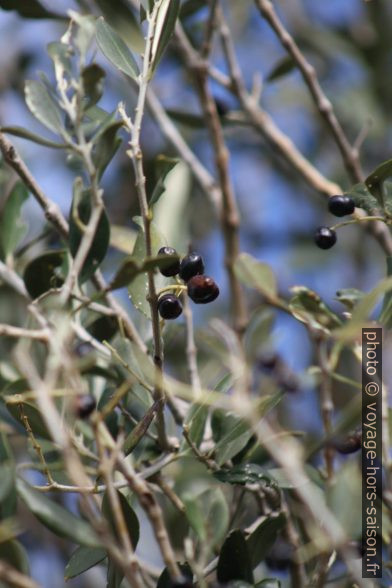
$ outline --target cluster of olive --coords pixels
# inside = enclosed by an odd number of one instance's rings
[[[213,278],[204,275],[204,263],[202,257],[197,253],[193,252],[188,254],[181,260],[178,259],[176,250],[171,247],[162,247],[158,252],[159,255],[165,255],[177,258],[172,263],[160,269],[161,274],[167,277],[179,276],[179,278],[185,282],[188,295],[191,300],[197,304],[205,304],[211,302],[217,298],[219,294],[219,289]],[[176,319],[182,312],[182,305],[178,296],[173,293],[165,293],[160,296],[158,300],[158,311],[161,317],[165,319]]]

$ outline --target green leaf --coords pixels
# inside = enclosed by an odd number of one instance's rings
[[[335,482],[328,492],[328,503],[331,510],[349,537],[359,537],[362,530],[361,518],[353,516],[353,513],[360,511],[362,498],[361,489],[361,474],[355,462],[351,461],[346,461],[344,465],[336,474]]]
[[[223,413],[215,410],[212,417],[212,430],[216,431],[220,428],[225,431],[223,435],[216,444],[215,449],[215,459],[219,466],[221,465],[233,457],[245,447],[252,435],[249,425],[246,421],[230,413]]]
[[[365,183],[366,186],[369,191],[377,200],[383,210],[385,206],[383,190],[383,184],[387,178],[392,177],[392,159],[386,161],[381,164],[366,178]]]
[[[133,548],[135,549],[139,540],[140,530],[139,522],[135,512],[124,495],[120,492],[116,490],[117,495],[120,502],[121,509]],[[109,499],[107,492],[105,492],[102,502],[102,512],[104,516],[108,521],[112,529],[112,531],[117,537],[117,530]]]
[[[150,307],[147,299],[148,293],[148,275],[144,272],[133,279],[131,284],[128,289],[130,297],[134,306],[148,318],[150,318]],[[144,264],[146,257],[146,251],[143,225],[140,216],[133,219],[140,227],[135,244],[132,256],[140,265]],[[152,251],[157,251],[166,244],[164,239],[156,227],[154,222],[150,226]],[[159,289],[159,287],[168,282],[161,276],[157,276],[156,281],[156,288]]]
[[[118,69],[135,80],[138,78],[139,72],[137,64],[131,52],[120,36],[106,23],[103,17],[101,17],[97,20],[96,31],[96,37],[98,45],[105,57]]]
[[[156,168],[156,172],[158,179],[151,196],[149,204],[152,206],[158,201],[160,197],[165,191],[165,181],[167,176],[171,171],[175,167],[179,161],[178,159],[170,158],[163,155],[157,156]]]
[[[272,546],[275,542],[279,534],[284,528],[286,524],[286,516],[282,513],[277,516],[270,517],[261,522],[253,532],[248,536],[246,540],[252,563],[252,567],[255,568],[265,557]]]
[[[392,290],[392,276],[380,281],[370,292],[365,294],[355,307],[352,313],[351,320],[347,321],[343,326],[334,331],[334,336],[341,340],[349,340],[358,335],[358,333],[368,319],[373,309],[381,295],[388,293]]]
[[[243,580],[253,585],[253,579],[252,564],[247,544],[245,540],[244,533],[240,530],[234,530],[228,536],[223,545],[218,559],[217,574],[218,581],[223,583],[235,580]]]
[[[44,138],[22,127],[16,126],[5,126],[0,128],[1,132],[22,138],[44,146],[56,149],[64,149],[68,146],[63,143],[57,143]]]
[[[193,403],[189,409],[186,417],[185,424],[188,429],[188,435],[189,437],[196,447],[199,447],[204,437],[204,432],[209,412],[209,408],[207,404]],[[185,438],[181,445],[181,451],[191,452],[192,451]]]
[[[38,437],[40,437],[51,441],[51,437],[39,411],[31,402],[24,401],[19,404],[12,403],[8,401],[6,405],[9,412],[14,418],[17,421],[25,428],[23,421],[23,415],[26,417],[34,434]],[[15,400],[18,394],[24,392],[29,388],[25,379],[20,379],[14,381],[7,386],[4,391],[8,395],[14,395]]]
[[[233,484],[252,484],[261,483],[268,486],[276,486],[275,480],[265,473],[262,467],[256,464],[248,463],[237,465],[229,469],[223,469],[213,473],[215,477],[222,482]]]
[[[207,542],[210,548],[214,548],[224,537],[228,527],[229,521],[229,511],[227,503],[223,493],[220,488],[209,488],[198,493],[183,497],[183,501],[185,506],[185,513],[189,523],[200,541],[204,543]]]
[[[95,63],[91,63],[82,70],[82,75],[83,93],[86,100],[86,109],[96,104],[100,99],[103,93],[104,87],[104,81],[106,74],[102,67]]]
[[[52,19],[67,20],[67,17],[57,13],[47,10],[38,0],[28,0],[28,3],[24,0],[0,0],[0,7],[4,10],[14,10],[18,12],[20,16],[25,18],[40,19]]]
[[[135,448],[144,436],[155,416],[159,407],[160,401],[156,401],[146,412],[139,422],[126,438],[124,442],[123,449],[125,455],[129,455]]]
[[[15,463],[9,442],[6,434],[2,432],[0,435],[0,520],[4,520],[16,516],[16,505],[15,476]]]
[[[351,197],[354,202],[356,207],[361,208],[366,211],[368,215],[372,215],[377,208],[379,208],[379,204],[376,198],[370,193],[368,189],[364,183],[358,183],[351,188],[349,192],[344,194]]]
[[[116,0],[115,4],[112,0],[96,0],[95,2],[99,7],[106,21],[122,38],[126,44],[130,46],[131,49],[138,53],[143,52],[144,46],[144,42],[143,35],[136,17],[127,0]]]
[[[87,133],[92,133],[91,142],[96,143],[101,136],[113,125],[120,121],[116,121],[117,110],[108,113],[108,112],[96,105],[93,105],[86,110],[85,114],[89,121],[85,127]]]
[[[351,311],[355,306],[364,296],[364,292],[361,291],[355,288],[348,288],[344,289],[341,289],[336,292],[336,299],[343,304]]]
[[[107,584],[106,588],[121,588],[121,584],[124,577],[123,571],[117,567],[114,563],[110,557],[108,561],[107,576]]]
[[[69,242],[71,255],[75,257],[77,253],[84,234],[80,225],[80,223],[85,226],[88,224],[91,213],[91,194],[89,189],[83,189],[83,184],[81,178],[76,178],[74,185],[74,195],[70,213],[69,226]],[[90,250],[85,261],[79,277],[80,283],[82,283],[89,279],[95,272],[105,257],[109,245],[110,237],[110,224],[105,210],[103,210],[101,216]]]
[[[280,60],[271,71],[266,78],[266,81],[270,82],[274,81],[283,77],[295,69],[296,65],[294,60],[289,55]]]
[[[295,286],[290,289],[293,295],[290,301],[289,306],[290,310],[295,318],[300,321],[310,325],[315,329],[328,333],[330,329],[334,329],[342,324],[341,319],[328,307],[317,293],[304,286]]]
[[[14,540],[2,542],[0,544],[0,560],[4,560],[8,564],[15,568],[15,569],[23,574],[29,575],[30,573],[28,556],[26,551],[22,544],[18,541]]]
[[[85,61],[87,52],[95,35],[95,18],[91,15],[87,14],[83,15],[73,10],[69,10],[68,13],[77,26],[73,36],[75,46],[78,50],[83,62]]]
[[[157,20],[152,47],[152,71],[155,70],[169,42],[174,30],[176,21],[179,14],[180,6],[180,0],[162,0],[158,13]]]
[[[21,218],[21,209],[24,203],[28,198],[29,194],[25,186],[21,182],[17,182],[8,197],[2,212],[0,223],[0,232],[1,248],[5,259],[14,252],[17,246],[26,233],[28,227]]]
[[[245,285],[256,289],[264,296],[268,299],[277,299],[277,287],[275,275],[272,270],[267,264],[260,262],[250,255],[246,253],[240,254],[235,262],[234,271],[238,279]]]
[[[65,579],[66,581],[79,575],[98,564],[105,559],[106,555],[105,549],[80,546],[72,554],[65,568]]]
[[[173,588],[173,583],[170,576],[169,572],[167,568],[165,568],[159,577],[158,582],[156,588]],[[191,568],[187,562],[183,563],[176,562],[181,572],[185,579],[193,580],[193,574]]]
[[[114,346],[120,356],[126,363],[132,371],[134,373],[144,382],[146,386],[153,388],[155,382],[154,375],[154,365],[151,356],[145,353],[133,342],[123,338],[114,344]],[[148,409],[151,405],[151,397],[148,395],[148,402],[143,404]]]
[[[281,581],[276,578],[266,578],[256,584],[254,588],[281,588]]]
[[[5,462],[7,463],[0,463],[0,504],[4,501],[15,488],[15,469],[14,464]]]
[[[201,509],[200,505],[195,497],[188,498],[184,497],[183,502],[185,509],[185,514],[188,521],[191,527],[195,533],[197,537],[202,543],[206,542],[207,536],[205,525],[205,521]]]
[[[390,289],[384,296],[382,308],[380,313],[379,322],[389,329],[392,327],[392,292]],[[387,272],[387,276],[390,277],[392,276],[392,256],[387,256],[386,260]]]
[[[52,42],[47,45],[47,49],[48,53],[52,60],[55,68],[60,68],[63,74],[63,76],[65,72],[69,77],[72,72],[72,63],[71,61],[72,51],[69,45],[59,42]]]
[[[43,524],[53,532],[58,535],[66,538],[85,546],[96,547],[100,547],[100,541],[88,523],[81,518],[75,515],[33,488],[23,480],[20,477],[17,481],[17,491],[19,496],[30,510],[38,519]]]
[[[200,115],[196,115],[192,113],[181,110],[175,109],[166,109],[167,115],[173,120],[190,128],[195,129],[204,129],[206,126],[206,121],[204,117]]]
[[[214,547],[220,543],[223,539],[228,530],[230,517],[229,508],[224,494],[220,488],[209,488],[201,497],[205,518],[208,540],[211,547]]]
[[[256,361],[260,355],[260,348],[269,341],[271,334],[275,318],[275,314],[271,308],[266,308],[264,305],[256,309],[251,316],[244,335],[244,341],[247,357],[252,363]]]
[[[110,283],[109,290],[114,290],[129,285],[136,276],[147,271],[158,268],[164,268],[171,264],[174,261],[178,259],[178,256],[159,255],[150,258],[146,258],[141,264],[134,256],[127,256],[122,262],[114,277]]]
[[[0,463],[9,462],[14,462],[14,459],[10,444],[7,435],[2,431],[0,431]],[[6,387],[4,388],[3,388],[2,392],[5,392],[10,389]]]
[[[38,297],[52,288],[57,288],[61,287],[64,281],[64,276],[66,271],[67,259],[65,250],[58,250],[44,253],[34,259],[26,266],[23,277],[27,290],[32,298]]]
[[[96,141],[93,154],[93,160],[98,172],[99,179],[101,178],[108,165],[113,158],[118,149],[121,144],[122,140],[117,134],[118,130],[124,125],[121,121],[114,121],[109,125],[107,126],[103,132],[101,132],[94,137],[94,141]]]
[[[130,284],[135,277],[141,272],[143,271],[140,266],[138,260],[131,256],[127,256],[122,262],[115,275],[110,283],[109,290],[115,290],[121,288]]]
[[[33,116],[49,129],[56,134],[63,135],[63,128],[62,115],[60,109],[52,97],[43,83],[35,80],[27,80],[25,83],[25,97],[26,103]]]

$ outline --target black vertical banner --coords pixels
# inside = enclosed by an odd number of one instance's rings
[[[382,578],[382,508],[381,504],[382,490],[382,328],[362,328],[362,553],[362,578]]]

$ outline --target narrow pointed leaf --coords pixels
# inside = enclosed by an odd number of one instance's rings
[[[96,547],[100,546],[100,541],[88,523],[79,517],[69,511],[43,494],[34,489],[22,479],[18,479],[17,484],[17,491],[19,496],[30,510],[40,521],[44,525],[57,535],[67,538],[82,545]]]
[[[173,588],[173,583],[171,579],[170,574],[167,568],[165,568],[159,577],[158,582],[156,588]],[[179,568],[184,579],[188,579],[192,582],[193,576],[192,570],[187,562],[183,563],[178,563]]]
[[[35,80],[27,80],[25,83],[25,97],[26,103],[32,114],[46,127],[56,134],[62,134],[63,124],[61,110],[52,97],[43,83]]]
[[[96,29],[96,37],[98,45],[105,57],[117,68],[127,75],[136,80],[139,74],[138,66],[130,50],[122,39],[105,21],[103,17],[100,17],[97,22]]]
[[[89,221],[91,213],[91,195],[89,189],[84,189],[80,178],[76,178],[74,185],[74,196],[70,213],[69,226],[69,239],[71,256],[75,257],[77,253],[84,234],[80,224],[86,226]],[[83,265],[79,278],[80,282],[82,283],[89,279],[96,271],[106,255],[110,240],[110,224],[105,210],[103,210],[101,216],[90,250]]]
[[[244,285],[255,289],[268,298],[277,298],[277,287],[275,275],[270,267],[266,264],[257,260],[247,253],[243,253],[238,256],[234,266],[234,270],[237,277]]]
[[[279,534],[284,528],[286,524],[286,519],[284,514],[280,514],[276,517],[271,517],[264,520],[248,537],[246,541],[251,558],[253,568],[255,568],[265,557],[269,550],[275,542]]]
[[[173,33],[180,8],[180,0],[163,0],[160,7],[157,20],[152,49],[153,60],[152,69],[154,71],[158,64],[168,44]]]
[[[140,421],[130,433],[127,437],[124,442],[123,450],[126,455],[130,454],[135,448],[144,436],[155,416],[159,406],[160,402],[156,401],[147,411],[144,415]]]
[[[1,132],[13,135],[33,142],[50,148],[59,149],[65,149],[67,146],[63,143],[57,143],[49,140],[26,129],[22,127],[16,126],[5,126],[0,128]]]
[[[0,559],[6,562],[15,569],[23,574],[29,575],[29,562],[27,553],[25,549],[22,544],[18,541],[14,540],[6,541],[0,543]]]
[[[140,530],[139,522],[136,514],[124,494],[116,490],[117,495],[119,499],[122,512],[133,548],[135,549],[139,540]],[[107,493],[105,492],[102,503],[102,513],[108,521],[114,534],[117,534],[114,518],[110,504],[109,498]]]
[[[23,278],[27,289],[32,298],[36,298],[42,294],[53,288],[60,288],[64,281],[64,275],[66,271],[67,259],[65,250],[58,250],[54,251],[49,251],[32,260],[25,269]]]
[[[21,217],[21,210],[24,203],[28,198],[28,192],[25,186],[21,182],[17,182],[9,195],[2,211],[0,223],[0,234],[1,248],[5,259],[10,253],[11,255],[27,231],[27,226]]]
[[[66,581],[79,575],[98,564],[106,558],[106,550],[102,548],[97,548],[80,546],[72,553],[71,557],[66,566],[64,576]]]
[[[253,585],[253,576],[251,559],[243,532],[239,530],[234,530],[229,535],[223,545],[219,557],[217,571],[217,575],[218,581],[224,583],[236,580],[242,580]]]

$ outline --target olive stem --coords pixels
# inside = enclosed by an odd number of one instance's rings
[[[157,292],[158,297],[162,295],[163,293],[172,291],[181,292],[179,293],[186,291],[187,289],[187,287],[183,285],[179,285],[173,284],[162,288]]]
[[[359,217],[355,219],[352,219],[338,223],[330,227],[331,230],[335,230],[344,226],[352,224],[355,224],[359,222],[368,221],[381,221],[387,224],[389,224],[388,223],[385,217],[379,216],[362,216],[364,217]]]

